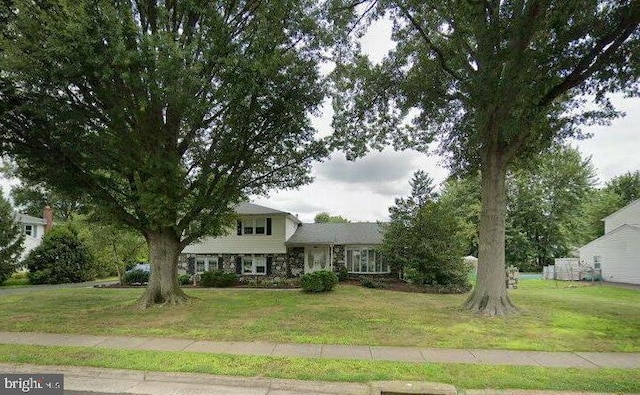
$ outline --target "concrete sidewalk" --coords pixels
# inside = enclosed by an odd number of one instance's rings
[[[421,363],[455,363],[501,365],[521,365],[572,368],[621,368],[625,369],[640,368],[640,353],[580,352],[555,352],[461,349],[444,349],[401,347],[349,345],[287,344],[260,342],[224,342],[142,337],[80,335],[20,332],[0,332],[0,344],[24,344],[50,346],[76,346],[115,349],[173,351],[242,355],[278,356],[386,361],[395,361]]]
[[[529,390],[465,390],[448,384],[424,382],[386,381],[363,383],[308,381],[280,379],[235,377],[188,373],[168,373],[113,369],[22,364],[0,364],[0,374],[18,374],[33,375],[54,373],[63,374],[65,394],[82,395],[107,394],[181,395],[195,395],[199,394],[216,395],[351,395],[412,394],[447,395],[594,395],[596,393]]]

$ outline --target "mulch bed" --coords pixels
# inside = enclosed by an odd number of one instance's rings
[[[392,291],[418,293],[448,294],[455,293],[464,293],[469,291],[462,289],[452,289],[451,287],[420,285],[412,284],[402,280],[393,278],[370,278],[370,284],[375,286],[368,286],[368,288],[382,289]],[[284,284],[276,286],[254,286],[244,283],[240,283],[227,288],[258,289],[300,289],[300,287],[290,284]],[[101,284],[93,286],[97,288],[141,288],[146,287],[146,284],[140,285]],[[351,278],[339,282],[342,284],[365,287],[361,279]],[[201,286],[185,285],[181,288],[206,288]]]
[[[422,285],[409,283],[403,280],[395,278],[363,278],[361,279],[350,279],[339,282],[342,284],[347,284],[359,286],[363,286],[369,288],[374,288],[402,292],[421,293],[440,294],[451,294],[468,292],[471,289],[463,289],[454,287]],[[371,281],[362,281],[365,279],[370,280]]]

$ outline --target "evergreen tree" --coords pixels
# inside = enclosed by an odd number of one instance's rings
[[[0,194],[0,284],[6,280],[15,270],[21,254],[23,250],[24,235],[20,226],[16,221],[15,214],[9,202]]]
[[[417,284],[445,286],[456,291],[467,291],[470,287],[468,276],[469,270],[463,262],[464,244],[461,235],[464,226],[457,216],[452,215],[453,207],[442,201],[437,201],[431,179],[425,172],[417,171],[411,182],[411,195],[406,198],[396,198],[396,205],[389,208],[391,220],[385,227],[383,243],[380,249],[395,271],[405,274],[408,279]]]

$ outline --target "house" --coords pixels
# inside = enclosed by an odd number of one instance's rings
[[[24,249],[19,260],[24,260],[31,250],[32,250],[41,244],[44,235],[53,225],[53,210],[48,206],[46,206],[43,211],[43,219],[20,213],[15,213],[15,220],[20,226],[25,236],[24,245],[23,243]]]
[[[337,272],[346,268],[347,272],[355,274],[374,274],[385,275],[391,272],[389,266],[376,251],[376,247],[382,243],[381,223],[303,223],[295,216],[290,213],[249,203],[240,203],[236,209],[238,218],[235,227],[224,236],[205,238],[186,247],[181,255],[180,264],[181,269],[189,273],[199,273],[211,270],[223,270],[245,276],[259,276],[292,277],[319,270],[331,270]]]
[[[640,198],[603,219],[605,227],[605,234],[589,243],[579,249],[580,262],[596,269],[601,269],[603,279],[606,281],[635,284],[640,284]]]

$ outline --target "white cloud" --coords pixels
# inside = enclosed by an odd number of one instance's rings
[[[585,157],[591,156],[593,164],[597,171],[601,184],[617,176],[629,171],[640,170],[640,126],[640,98],[625,99],[617,95],[612,101],[616,108],[626,112],[626,116],[613,121],[610,126],[596,126],[584,129],[593,134],[593,138],[577,142],[578,148]]]

